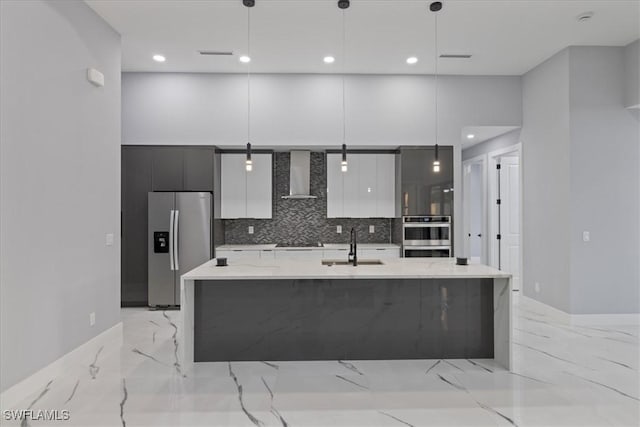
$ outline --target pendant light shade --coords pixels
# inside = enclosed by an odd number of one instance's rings
[[[347,172],[348,168],[347,157],[347,151],[346,144],[343,144],[342,147],[342,151],[341,170],[343,172]]]
[[[438,148],[438,144],[436,142],[435,149],[435,158],[433,164],[433,171],[436,172],[440,172],[440,165]]]
[[[250,172],[251,170],[252,172],[252,167],[251,148],[251,143],[247,143],[246,154],[246,159],[245,163],[246,167],[246,171]]]

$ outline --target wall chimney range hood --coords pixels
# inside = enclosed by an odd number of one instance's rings
[[[289,195],[282,196],[283,199],[316,199],[317,196],[310,195],[310,151],[297,151],[290,151],[290,190]]]

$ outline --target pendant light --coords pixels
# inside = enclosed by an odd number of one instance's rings
[[[338,6],[342,11],[342,103],[343,125],[343,137],[341,167],[341,171],[345,173],[348,171],[346,137],[346,113],[345,90],[345,75],[346,51],[345,44],[346,34],[345,11],[349,8],[350,4],[349,0],[338,0]]]
[[[247,140],[246,153],[245,168],[247,172],[252,172],[251,143],[251,105],[250,101],[251,91],[251,78],[250,71],[251,51],[250,12],[251,8],[255,6],[255,0],[243,0],[243,4],[247,9],[247,52],[246,56],[247,60],[241,61],[246,64],[247,68]]]
[[[440,172],[440,166],[438,144],[438,25],[437,27],[438,20],[438,16],[437,12],[442,9],[442,4],[439,0],[430,4],[430,11],[434,13],[435,19],[434,33],[435,45],[434,49],[435,69],[435,158],[433,164],[433,172],[438,173]]]

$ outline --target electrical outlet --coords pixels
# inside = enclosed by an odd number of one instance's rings
[[[535,287],[535,292],[538,293],[540,292],[540,283],[536,282],[535,281],[534,289]]]
[[[375,226],[373,225],[369,225],[369,233],[375,233]]]
[[[95,312],[91,312],[89,315],[89,320],[90,326],[94,326],[95,324]]]
[[[254,234],[254,226],[248,226],[248,234]]]
[[[114,235],[113,233],[109,233],[105,235],[105,242],[106,246],[113,246],[114,242]]]
[[[342,232],[342,227],[341,225],[337,225],[336,228],[336,233],[341,234]]]
[[[583,231],[582,235],[583,241],[584,242],[589,242],[590,240],[590,232],[588,231]]]

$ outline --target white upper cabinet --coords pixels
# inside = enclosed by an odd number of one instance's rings
[[[396,156],[391,154],[376,155],[376,189],[377,193],[376,198],[376,211],[379,217],[397,217],[396,212],[400,210],[395,208],[399,205],[396,202],[396,173],[395,169],[396,163]]]
[[[381,217],[395,217],[395,154],[349,154],[347,172],[341,172],[341,154],[327,154],[327,218],[351,217],[358,218]]]
[[[327,154],[326,168],[327,172],[327,218],[337,218],[344,217],[344,193],[343,174],[341,171],[341,156],[337,154]]]
[[[253,168],[251,172],[247,172],[245,162],[246,158],[245,154],[238,154],[222,153],[221,158],[221,217],[225,219],[240,218],[260,218],[265,219],[272,218],[272,154],[252,154]]]

